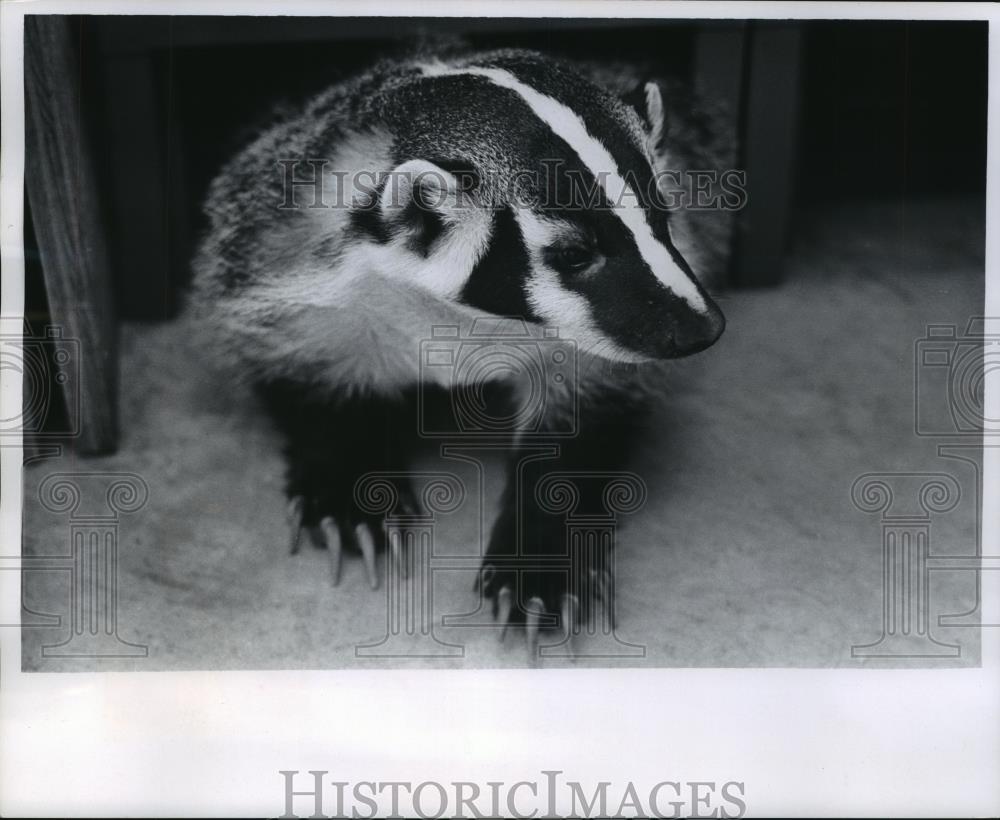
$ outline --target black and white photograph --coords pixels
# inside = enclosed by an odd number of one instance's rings
[[[567,744],[599,761],[645,721],[696,695],[678,671],[720,676],[797,674],[889,692],[971,690],[996,661],[995,437],[1000,307],[990,300],[987,160],[996,161],[990,95],[992,11],[974,4],[937,5],[793,4],[703,4],[567,2],[538,7],[392,5],[211,6],[4,4],[3,377],[3,673],[20,687],[126,686],[146,695],[259,680],[299,715],[298,682],[344,681],[345,691],[414,684],[413,711],[448,702],[431,669],[504,722],[485,692],[503,688],[511,703],[559,703],[540,691],[578,690],[543,735],[593,739]],[[976,779],[998,762],[996,730],[981,736],[995,712],[951,736],[970,755],[965,796],[950,803],[941,784],[964,771],[954,759],[936,787],[912,765],[887,776],[921,781],[927,793],[858,785],[856,796],[795,801],[735,759],[650,777],[601,775],[597,792],[554,755],[520,777],[393,777],[390,725],[372,722],[381,745],[354,749],[370,766],[357,780],[300,750],[239,778],[268,779],[271,802],[253,811],[271,816],[798,816],[963,812],[986,817],[1000,806],[998,787]],[[24,779],[11,806],[27,815],[196,813],[215,803],[140,802],[27,793]],[[458,733],[514,766],[499,726]],[[941,714],[907,730],[932,746]],[[644,688],[635,703],[609,679]]]

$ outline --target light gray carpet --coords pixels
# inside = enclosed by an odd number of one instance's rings
[[[949,665],[979,663],[979,636],[973,627],[940,626],[936,616],[973,610],[976,598],[975,572],[930,572],[931,630],[937,640],[962,646],[960,658],[862,661],[851,657],[851,645],[877,642],[882,630],[882,554],[879,516],[854,508],[849,492],[856,477],[872,471],[944,472],[955,476],[964,495],[953,511],[933,518],[931,552],[963,555],[976,549],[975,473],[968,463],[937,456],[937,440],[914,436],[914,346],[929,323],[965,323],[983,310],[983,227],[982,208],[952,201],[828,209],[813,214],[796,233],[785,285],[776,289],[733,292],[721,300],[730,324],[717,347],[673,366],[671,387],[634,469],[648,484],[649,500],[637,514],[623,518],[618,540],[618,638],[644,648],[644,657],[580,658],[577,665],[694,666],[756,666]],[[491,628],[440,627],[441,615],[475,611],[474,572],[462,567],[434,574],[434,633],[443,642],[463,646],[461,658],[357,659],[356,645],[377,643],[386,632],[386,597],[365,587],[360,560],[348,557],[339,589],[329,586],[326,554],[307,545],[297,557],[288,556],[278,440],[259,410],[212,374],[183,321],[160,325],[129,325],[122,330],[122,449],[111,458],[50,458],[25,468],[25,555],[68,554],[71,519],[38,503],[39,484],[52,472],[128,472],[140,475],[150,490],[147,504],[119,521],[118,627],[121,639],[148,646],[148,658],[44,658],[40,647],[65,641],[69,627],[69,572],[30,571],[25,574],[25,605],[36,612],[64,615],[61,626],[23,630],[23,666],[29,670],[134,669],[246,669],[417,666],[491,667],[525,665],[524,637],[516,631],[501,645]],[[441,554],[470,558],[478,552],[477,499],[471,497],[461,510],[438,521],[436,539]],[[484,504],[491,520],[498,487],[491,477]],[[472,477],[460,463],[435,465]],[[543,667],[567,661],[545,658]]]

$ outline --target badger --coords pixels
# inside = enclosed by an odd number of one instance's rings
[[[569,576],[607,572],[587,559],[569,573],[548,573],[545,559],[566,544],[566,522],[542,509],[534,490],[547,475],[619,471],[628,463],[656,363],[697,353],[712,345],[724,331],[724,316],[685,258],[709,259],[714,250],[696,247],[695,233],[663,204],[659,173],[678,146],[660,82],[641,81],[627,94],[617,94],[579,65],[525,50],[458,51],[385,58],[368,71],[332,87],[266,128],[221,170],[207,197],[208,228],[195,258],[194,301],[218,336],[213,344],[259,392],[286,441],[288,511],[293,553],[305,526],[329,549],[335,579],[339,579],[342,548],[360,552],[372,587],[383,522],[360,505],[354,491],[359,478],[375,473],[395,476],[400,513],[415,513],[419,506],[406,475],[421,437],[417,417],[429,395],[452,400],[456,391],[471,390],[475,401],[516,409],[526,387],[509,368],[425,368],[420,351],[437,328],[450,328],[458,339],[515,336],[539,345],[554,339],[572,346],[574,362],[545,383],[534,413],[496,412],[509,425],[507,486],[483,556],[478,587],[499,623],[525,622],[530,645],[544,612],[578,618],[582,585]],[[524,445],[549,431],[554,435],[554,455],[546,459],[524,457]],[[600,506],[584,492],[579,504]]]

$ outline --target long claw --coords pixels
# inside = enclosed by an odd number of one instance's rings
[[[342,547],[339,531],[333,517],[325,517],[319,522],[325,544],[329,552],[329,556],[332,582],[335,587],[339,584],[341,567]]]
[[[594,599],[593,604],[600,602],[603,615],[598,615],[592,611],[589,620],[594,621],[595,617],[600,617],[602,625],[614,629],[614,602],[613,579],[610,570],[606,568],[599,571],[591,569],[591,576],[593,581]],[[592,606],[592,610],[596,610],[597,606]]]
[[[562,606],[561,608],[562,620],[566,635],[566,643],[567,647],[573,655],[573,660],[575,660],[575,652],[573,644],[573,640],[574,636],[577,632],[580,604],[578,597],[576,595],[567,593],[562,596]]]
[[[290,529],[290,555],[298,554],[304,514],[305,500],[302,496],[296,496],[289,500],[287,507],[287,518]]]
[[[592,587],[595,600],[604,600],[606,592],[603,581],[603,576],[596,570],[591,569],[590,572]]]
[[[610,569],[605,568],[601,571],[602,581],[602,587],[607,615],[608,624],[612,630],[615,628],[615,603],[614,580]]]
[[[362,523],[357,525],[355,529],[355,534],[359,548],[361,550],[366,573],[369,583],[372,589],[377,589],[379,585],[376,568],[375,547],[373,537],[367,525]]]
[[[404,579],[409,579],[408,554],[404,555],[403,551],[400,544],[400,538],[397,536],[391,538],[391,555],[393,563],[397,566],[400,576]]]
[[[502,624],[499,636],[500,643],[504,641],[511,614],[512,606],[512,597],[510,587],[504,586],[499,592],[497,596],[497,602],[498,610],[497,619]]]
[[[577,596],[573,594],[567,593],[562,596],[562,606],[561,611],[563,625],[566,630],[568,637],[572,635],[575,630],[577,624],[580,604]]]
[[[533,597],[527,602],[526,609],[526,633],[529,664],[533,666],[537,664],[538,635],[539,627],[539,619],[545,610],[543,601],[537,597]]]

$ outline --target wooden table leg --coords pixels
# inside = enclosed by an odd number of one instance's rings
[[[779,284],[783,277],[783,265],[788,242],[793,194],[800,93],[799,89],[801,30],[797,23],[755,21],[750,25],[746,49],[741,136],[742,166],[746,173],[747,203],[737,217],[733,259],[733,280],[737,286],[762,286]]]
[[[95,171],[82,120],[78,53],[79,21],[72,17],[49,15],[25,15],[25,78],[26,134],[25,179],[43,270],[52,322],[79,352],[79,361],[65,363],[64,368],[72,371],[64,381],[71,430],[76,430],[75,448],[82,454],[113,452],[117,444],[117,328],[114,316],[110,273],[96,187]]]

